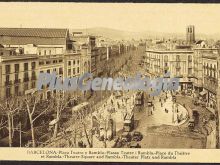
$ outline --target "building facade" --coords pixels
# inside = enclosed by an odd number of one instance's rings
[[[39,72],[38,67],[38,58],[36,54],[31,55],[25,54],[27,55],[21,54],[16,54],[15,50],[13,49],[6,48],[6,52],[4,50],[2,47],[0,51],[4,54],[0,56],[0,98],[4,99],[13,96],[21,96],[35,89],[37,77]],[[12,52],[10,56],[6,53],[9,50]]]
[[[1,98],[6,98],[10,96],[17,95],[18,90],[19,95],[26,94],[34,91],[35,89],[36,81],[39,73],[49,73],[56,72],[57,76],[64,78],[65,77],[71,77],[80,75],[82,73],[83,69],[81,54],[76,52],[74,49],[73,41],[70,34],[68,29],[52,29],[30,28],[0,28],[0,40],[1,48],[0,52],[1,62],[0,61],[1,69]],[[48,98],[52,95],[52,91],[48,90],[47,87],[44,87],[43,91],[43,97]],[[23,87],[17,87],[12,86],[15,82],[24,84]],[[8,84],[6,87],[3,85]]]
[[[149,76],[155,76],[153,77],[160,76],[165,76],[168,72],[170,73],[170,77],[176,77],[180,78],[181,89],[185,89],[192,88],[193,67],[193,51],[185,50],[168,50],[170,51],[164,50],[147,50],[145,55],[144,58],[145,69]]]

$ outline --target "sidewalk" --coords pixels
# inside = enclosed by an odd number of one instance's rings
[[[178,113],[171,110],[173,109],[172,106],[173,106],[172,97],[169,93],[168,95],[168,98],[164,104],[164,100],[163,102],[163,106],[161,108],[161,102],[159,102],[159,98],[160,96],[154,98],[153,103],[155,107],[153,111],[153,107],[145,107],[141,112],[137,112],[136,117],[137,120],[139,120],[139,124],[137,128],[138,131],[143,132],[143,134],[146,134],[147,132],[147,128],[151,126],[169,125],[178,126],[182,124],[186,121],[186,119],[181,121],[180,123],[174,122],[172,121],[177,121],[177,115],[181,115],[181,113],[183,117],[188,116],[188,111],[184,107],[179,104],[178,105]],[[168,113],[165,112],[165,108],[167,109]],[[152,116],[151,114],[152,111]]]

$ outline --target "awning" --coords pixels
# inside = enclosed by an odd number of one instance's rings
[[[201,94],[199,95],[203,96],[208,93],[205,91],[203,91],[199,93]]]

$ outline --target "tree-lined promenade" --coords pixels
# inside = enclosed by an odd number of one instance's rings
[[[71,108],[83,102],[88,101],[90,104],[89,109],[95,110],[95,105],[99,103],[104,99],[110,97],[110,92],[103,92],[100,96],[100,92],[89,92],[76,100],[74,93],[62,91],[57,91],[52,94],[50,98],[44,100],[41,96],[41,91],[36,91],[36,92],[20,97],[13,97],[0,101],[0,145],[3,146],[7,146],[11,147],[16,146],[22,146],[36,147],[40,145],[44,144],[45,141],[50,142],[57,138],[57,136],[65,132],[64,130],[73,123],[73,118]],[[134,54],[136,50],[135,50],[123,55],[117,56],[113,59],[110,59],[108,63],[106,68],[103,68],[105,74],[113,77],[118,75],[118,73],[128,62]],[[78,132],[82,132],[89,138],[89,132],[87,132],[86,123],[83,119],[86,118],[81,116],[74,117],[80,127]]]

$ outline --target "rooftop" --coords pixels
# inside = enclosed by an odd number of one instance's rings
[[[178,50],[180,49],[176,50],[177,49],[171,50],[152,50],[148,49],[150,50],[146,50],[146,52],[159,53],[159,54],[172,53],[193,53],[193,51],[189,50]]]
[[[20,60],[33,59],[38,58],[38,55],[34,54],[21,54],[17,55],[13,55],[5,56],[6,55],[0,56],[0,62],[5,61]]]
[[[58,29],[40,28],[0,28],[0,36],[20,37],[35,37],[52,38],[65,38],[67,34],[68,30],[66,29]]]

